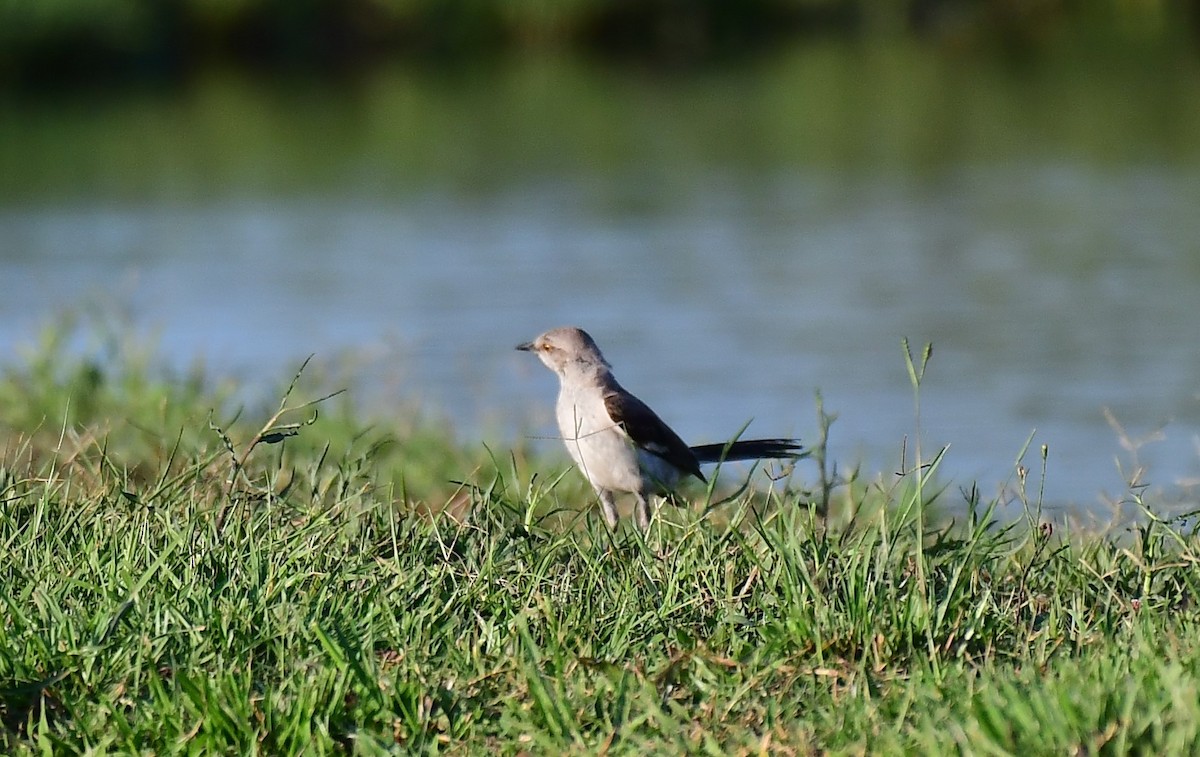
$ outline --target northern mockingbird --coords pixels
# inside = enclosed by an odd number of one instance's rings
[[[649,497],[657,493],[670,493],[682,477],[693,476],[706,482],[699,464],[734,460],[797,458],[805,454],[798,441],[791,439],[740,440],[725,444],[689,446],[644,403],[624,389],[613,376],[611,367],[590,335],[578,328],[567,327],[547,331],[532,341],[518,345],[516,349],[533,353],[560,378],[560,390],[556,405],[557,424],[570,455],[598,495],[607,524],[614,529],[619,521],[614,499],[615,492],[631,492],[636,498],[635,518],[640,529],[647,530],[650,519]]]

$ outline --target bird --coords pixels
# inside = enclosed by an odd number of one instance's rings
[[[650,407],[622,387],[613,374],[611,366],[589,333],[575,326],[548,330],[531,341],[517,345],[516,349],[532,353],[558,376],[560,385],[556,406],[556,422],[570,456],[597,494],[607,527],[616,530],[619,522],[615,501],[617,492],[635,495],[635,520],[642,532],[648,531],[651,517],[650,498],[657,494],[670,494],[681,480],[692,477],[706,483],[701,464],[754,459],[798,459],[808,454],[798,440],[787,438],[736,440],[728,443],[689,446]]]

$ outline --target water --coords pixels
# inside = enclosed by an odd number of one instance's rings
[[[978,478],[986,492],[1011,479],[1016,454],[1036,429],[1028,466],[1039,469],[1037,445],[1049,445],[1048,498],[1055,504],[1097,509],[1125,488],[1113,460],[1131,461],[1105,410],[1136,438],[1162,433],[1136,451],[1150,481],[1184,500],[1200,473],[1200,79],[1186,66],[1165,77],[1157,66],[1099,78],[1064,62],[1034,77],[911,51],[885,54],[821,47],[745,70],[676,79],[537,61],[450,77],[390,71],[352,87],[215,78],[182,93],[130,93],[83,105],[27,106],[0,119],[0,354],[9,355],[57,310],[91,300],[117,303],[140,329],[155,329],[167,360],[182,365],[201,355],[214,372],[275,384],[310,351],[332,361],[353,352],[350,369],[373,404],[416,401],[450,418],[464,442],[550,434],[554,377],[513,346],[554,325],[577,324],[593,333],[624,382],[692,442],[721,440],[752,419],[750,434],[813,436],[815,390],[838,416],[832,439],[835,459],[876,473],[892,471],[918,428],[900,340],[935,346],[921,396],[920,432],[926,452],[951,444],[942,473],[961,485]]]

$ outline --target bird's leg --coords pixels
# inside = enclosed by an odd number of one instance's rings
[[[618,525],[618,515],[613,494],[610,490],[602,489],[597,490],[604,519],[610,529],[615,530]]]
[[[648,533],[650,525],[650,519],[651,515],[649,494],[641,492],[636,492],[635,515],[636,523],[643,533]]]

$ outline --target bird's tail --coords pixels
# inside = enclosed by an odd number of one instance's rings
[[[738,440],[723,444],[711,444],[694,446],[690,449],[700,463],[709,463],[761,459],[800,459],[810,454],[803,447],[798,440],[778,438],[776,439]]]

